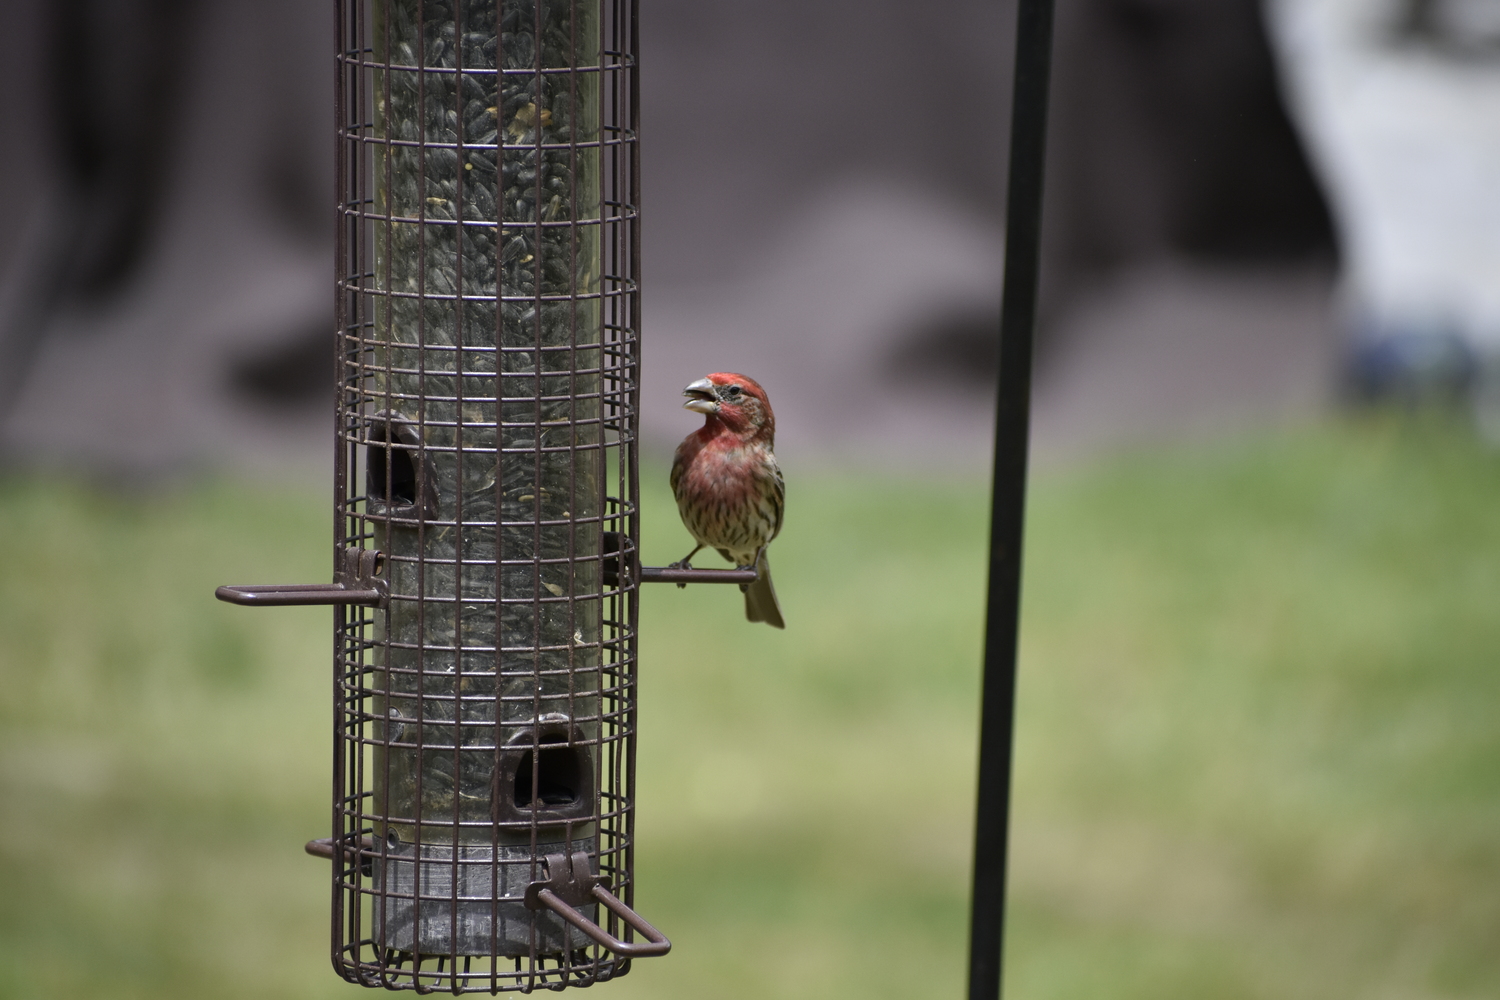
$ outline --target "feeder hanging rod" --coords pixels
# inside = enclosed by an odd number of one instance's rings
[[[1052,0],[1018,0],[1006,217],[1006,234],[995,427],[989,569],[982,695],[970,941],[968,1000],[998,1000],[1001,992],[1005,894],[1017,652],[1028,451],[1031,366],[1037,299],[1053,6]]]

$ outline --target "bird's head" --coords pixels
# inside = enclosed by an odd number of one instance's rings
[[[731,431],[746,437],[763,437],[769,441],[774,435],[774,416],[765,391],[756,381],[744,375],[732,373],[713,373],[688,385],[682,392],[688,398],[683,407],[707,415],[710,423],[717,419]]]

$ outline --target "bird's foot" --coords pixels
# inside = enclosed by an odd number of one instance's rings
[[[690,560],[690,556],[675,562],[668,564],[667,569],[692,569]],[[676,585],[678,589],[685,589],[686,584],[679,581]]]

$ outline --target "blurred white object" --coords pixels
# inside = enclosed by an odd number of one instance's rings
[[[1344,310],[1358,341],[1405,337],[1455,338],[1486,366],[1500,358],[1500,49],[1500,0],[1266,0],[1269,29],[1280,58],[1291,110],[1303,133],[1332,205],[1344,257]]]

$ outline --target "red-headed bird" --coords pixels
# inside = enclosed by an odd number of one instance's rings
[[[732,373],[714,373],[685,387],[685,408],[705,414],[704,427],[686,437],[676,450],[670,481],[683,523],[698,544],[676,567],[688,567],[693,556],[707,545],[740,568],[757,568],[758,581],[744,586],[747,620],[784,628],[766,557],[766,548],[781,530],[784,506],[784,480],[773,453],[775,421],[765,390],[750,377]]]

